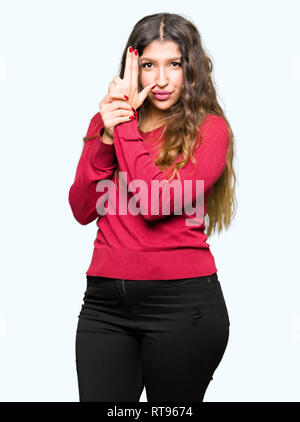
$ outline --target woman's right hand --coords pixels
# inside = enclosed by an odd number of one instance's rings
[[[131,121],[130,116],[134,116],[134,112],[128,102],[124,99],[124,95],[120,93],[114,93],[113,95],[108,93],[101,101],[99,105],[100,114],[104,124],[104,133],[108,136],[113,139],[113,128],[117,125],[124,122]]]

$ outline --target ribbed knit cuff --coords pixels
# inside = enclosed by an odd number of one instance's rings
[[[139,132],[138,129],[137,120],[137,116],[135,116],[135,118],[127,122],[125,122],[120,125],[118,125],[114,127],[114,131],[118,131],[120,126],[123,125],[127,126],[126,127],[126,132],[125,129],[122,133],[122,138],[131,141],[143,140],[142,136]]]

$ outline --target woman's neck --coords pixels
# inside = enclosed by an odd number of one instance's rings
[[[156,117],[147,117],[141,122],[140,129],[144,132],[152,131],[159,127],[160,127],[164,124],[164,120],[163,116],[158,117],[158,116]]]

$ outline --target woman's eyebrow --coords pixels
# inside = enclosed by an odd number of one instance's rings
[[[157,60],[149,58],[145,57],[144,57],[140,59],[142,60],[140,61],[145,60],[154,61],[154,62]],[[168,61],[170,60],[174,60],[181,59],[181,57],[175,57],[167,59]]]

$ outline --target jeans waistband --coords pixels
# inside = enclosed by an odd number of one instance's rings
[[[195,277],[183,278],[179,279],[159,280],[132,280],[116,278],[112,278],[101,276],[96,276],[86,275],[86,278],[88,282],[92,283],[93,281],[97,283],[105,281],[112,281],[110,282],[118,281],[122,281],[122,280],[135,282],[144,281],[153,282],[157,282],[161,281],[165,282],[169,281],[170,282],[174,281],[174,282],[182,280],[183,281],[191,280],[191,281],[195,280],[204,281],[205,279],[209,282],[214,281],[218,281],[218,276],[216,272],[215,273],[208,275]]]

